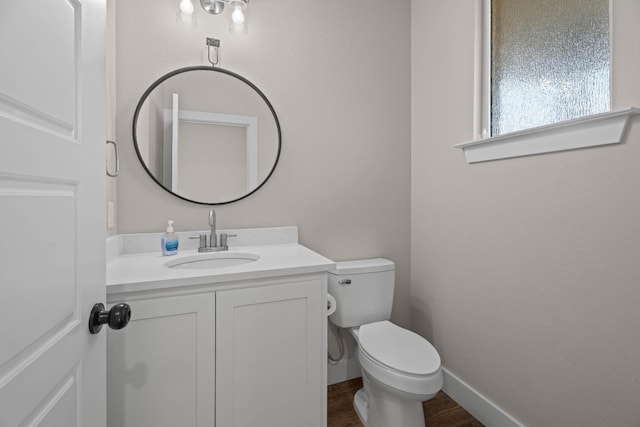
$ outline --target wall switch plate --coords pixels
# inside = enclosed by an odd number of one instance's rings
[[[115,207],[114,202],[108,202],[107,207],[107,229],[111,229],[114,227],[115,215]]]

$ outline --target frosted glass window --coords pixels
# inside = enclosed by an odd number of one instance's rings
[[[609,11],[609,0],[491,0],[491,136],[610,111]]]

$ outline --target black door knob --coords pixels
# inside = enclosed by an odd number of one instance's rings
[[[105,306],[101,303],[96,303],[92,309],[89,320],[89,330],[91,334],[97,334],[101,329],[103,324],[108,324],[111,329],[117,330],[126,327],[131,317],[131,309],[129,305],[125,303],[120,303],[115,305],[109,310],[105,310]]]

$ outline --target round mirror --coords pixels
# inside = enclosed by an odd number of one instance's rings
[[[212,205],[230,203],[246,197],[259,189],[273,173],[279,159],[281,147],[281,137],[279,121],[271,104],[261,91],[244,77],[224,69],[202,66],[178,69],[162,76],[145,91],[136,108],[133,123],[133,139],[137,155],[148,174],[164,189],[178,197],[195,203]]]

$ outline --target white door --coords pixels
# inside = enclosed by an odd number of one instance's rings
[[[105,334],[89,335],[87,324],[92,304],[105,301],[105,55],[104,50],[105,0],[50,0],[44,1],[0,0],[0,392],[0,426],[105,427]]]

